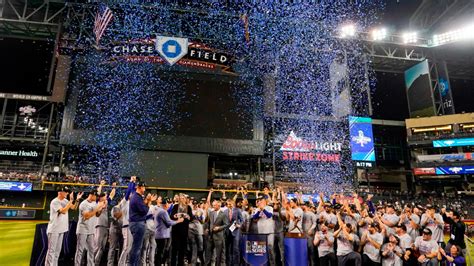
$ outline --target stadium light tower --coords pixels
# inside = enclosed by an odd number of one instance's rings
[[[387,36],[387,30],[384,28],[380,28],[382,29],[374,29],[371,33],[372,40],[377,41],[379,41],[385,39]]]
[[[441,34],[437,34],[433,36],[433,46],[437,46],[453,42],[464,40],[474,39],[474,23],[472,23],[472,24],[465,27],[459,29],[446,32]]]
[[[354,37],[356,32],[356,28],[354,24],[349,24],[342,26],[340,32],[340,36],[343,38],[347,38]]]
[[[403,43],[408,44],[412,43],[416,43],[417,41],[417,36],[418,36],[417,32],[408,32],[410,33],[405,33],[402,35]]]

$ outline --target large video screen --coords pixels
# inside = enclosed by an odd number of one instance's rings
[[[435,109],[430,77],[429,70],[428,61],[424,60],[405,71],[405,84],[407,92],[408,103],[409,105],[410,117],[415,117],[419,116],[421,117],[432,116],[436,114]]]
[[[0,68],[2,72],[0,76],[0,92],[5,93],[27,94],[36,95],[50,95],[47,88],[54,48],[54,42],[49,42],[45,41],[5,38],[0,40]]]
[[[357,161],[367,161],[371,162],[375,161],[374,140],[373,136],[372,123],[372,119],[368,117],[359,117],[349,116],[350,139],[351,153],[352,160]]]
[[[141,77],[132,72],[128,75],[137,75],[132,81],[129,76],[117,72],[115,68],[109,71],[116,77],[106,82],[89,78],[80,78],[80,86],[78,90],[77,107],[75,111],[74,129],[94,131],[106,131],[127,132],[134,131],[154,135],[183,136],[249,140],[253,140],[253,103],[240,96],[246,95],[247,85],[234,78],[225,78],[203,74],[191,73],[177,73],[171,74],[151,68],[154,73],[153,80],[150,74]]]

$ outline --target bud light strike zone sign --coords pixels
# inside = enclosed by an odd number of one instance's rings
[[[295,133],[292,130],[280,149],[283,152],[282,157],[284,161],[308,161],[331,162],[340,162],[341,158],[340,152],[342,151],[342,143],[338,142],[330,142],[310,141],[297,137]]]

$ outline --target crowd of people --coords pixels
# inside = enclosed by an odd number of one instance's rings
[[[50,203],[50,220],[47,228],[48,246],[45,265],[58,265],[64,233],[68,231],[68,210],[79,209],[79,217],[76,230],[77,244],[75,255],[75,265],[99,265],[106,255],[108,265],[242,265],[246,264],[240,244],[245,235],[252,234],[265,235],[267,249],[263,252],[268,259],[268,265],[285,265],[285,237],[297,237],[306,242],[307,251],[300,251],[308,256],[308,265],[448,265],[466,265],[465,225],[461,214],[456,211],[431,205],[422,206],[387,202],[375,202],[370,194],[364,198],[355,193],[351,195],[335,194],[326,197],[321,192],[317,198],[304,198],[301,193],[289,194],[279,187],[272,191],[267,188],[256,193],[256,201],[250,200],[249,192],[241,188],[230,198],[222,191],[210,190],[207,198],[195,199],[184,194],[179,194],[170,199],[147,193],[145,183],[131,177],[127,190],[117,204],[110,206],[117,194],[114,184],[109,192],[103,191],[104,181],[83,200],[83,193],[74,194],[66,187],[61,187],[56,198]],[[443,229],[449,223],[449,239],[445,241]]]

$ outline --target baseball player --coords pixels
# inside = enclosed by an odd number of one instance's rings
[[[69,224],[68,211],[70,209],[76,210],[78,203],[84,193],[78,193],[76,200],[74,200],[74,196],[72,192],[69,191],[68,187],[61,187],[58,191],[58,196],[51,201],[50,206],[50,219],[47,228],[48,244],[48,248],[45,260],[45,266],[58,266],[58,259],[61,252],[62,245],[63,241],[64,233],[68,231]],[[69,200],[65,199],[69,192]]]
[[[103,202],[96,203],[97,197],[97,190],[92,190],[89,194],[87,199],[82,202],[79,206],[79,218],[76,231],[77,237],[77,245],[75,257],[75,265],[80,266],[85,250],[87,253],[87,266],[94,266],[94,231],[94,227],[97,222],[97,216],[102,210],[107,205]]]

